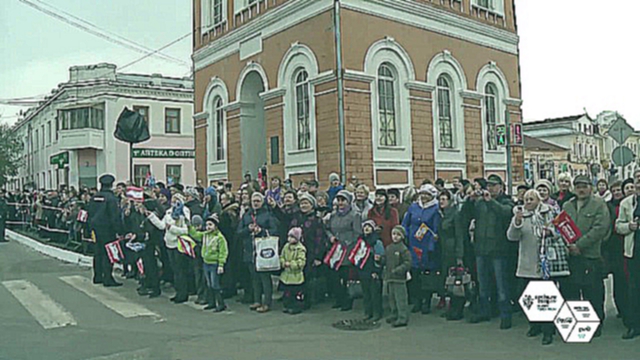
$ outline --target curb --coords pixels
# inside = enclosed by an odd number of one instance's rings
[[[93,264],[93,257],[80,254],[70,251],[45,244],[23,235],[7,229],[6,234],[9,239],[18,243],[26,246],[40,253],[64,262],[74,264],[83,267],[91,268]]]

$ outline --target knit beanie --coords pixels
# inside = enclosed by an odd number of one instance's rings
[[[334,172],[329,175],[329,181],[331,182],[335,181],[339,181],[340,179],[339,175],[338,174]]]
[[[290,229],[288,233],[288,236],[293,237],[299,241],[300,243],[302,236],[302,229],[299,227],[294,227]]]
[[[254,192],[251,196],[251,200],[255,199],[253,198],[258,198],[262,200],[263,202],[264,200],[265,199],[263,194],[259,192]]]
[[[317,202],[315,198],[311,194],[307,192],[308,193],[303,193],[299,195],[299,202],[301,202],[304,200],[309,201],[314,209],[317,207]]]
[[[342,190],[337,193],[336,198],[341,197],[347,200],[347,203],[351,204],[353,201],[353,194],[346,190]]]
[[[376,222],[370,218],[362,223],[362,227],[363,231],[365,226],[371,226],[375,231],[376,227]]]
[[[550,181],[545,179],[540,179],[536,185],[535,184],[535,189],[536,189],[541,186],[546,187],[550,193],[554,190]]]
[[[404,227],[400,225],[396,225],[392,230],[392,234],[395,233],[397,233],[401,235],[402,237],[402,239],[406,239],[406,233]]]
[[[219,219],[217,214],[215,212],[207,217],[206,221],[212,221],[217,227],[219,224]]]

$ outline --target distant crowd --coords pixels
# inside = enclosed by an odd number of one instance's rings
[[[556,183],[542,179],[531,188],[520,184],[514,196],[507,195],[503,179],[497,175],[469,180],[454,177],[451,182],[426,180],[416,187],[372,189],[356,180],[344,185],[338,174],[331,173],[327,190],[320,190],[317,180],[302,181],[298,186],[274,176],[269,183],[253,180],[249,174],[240,186],[222,182],[208,187],[157,184],[142,190],[120,182],[112,190],[118,202],[115,228],[123,255],[124,277],[138,279],[140,296],[159,297],[164,282],[177,290],[172,302],[184,303],[191,294],[207,310],[219,312],[227,310],[227,299],[234,297],[258,313],[273,311],[274,278],[281,296],[283,312],[296,315],[330,299],[340,311],[351,311],[356,298],[363,298],[364,321],[377,322],[383,319],[394,327],[407,326],[411,313],[430,314],[436,307],[448,321],[467,319],[473,324],[500,317],[500,330],[512,328],[512,314],[520,309],[516,302],[529,280],[553,280],[566,300],[590,300],[601,321],[605,321],[603,278],[613,275],[615,307],[627,330],[624,340],[640,336],[640,248],[633,246],[638,236],[640,210],[635,189],[640,190],[640,171],[633,178],[611,184],[600,179],[594,187],[590,177],[560,174]],[[100,189],[72,189],[3,193],[5,221],[10,227],[34,230],[54,242],[95,246],[96,217],[91,201],[113,187],[106,180]],[[569,243],[552,224],[562,212],[572,220],[581,236]],[[553,343],[554,324],[531,323],[526,336],[542,336],[543,345]],[[96,283],[107,282],[108,278],[93,279]]]

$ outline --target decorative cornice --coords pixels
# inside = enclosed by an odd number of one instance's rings
[[[482,100],[484,97],[484,95],[478,92],[467,90],[462,90],[461,92],[460,90],[460,95],[464,98],[466,98],[478,100]]]
[[[409,82],[405,83],[405,87],[410,90],[422,91],[425,92],[432,92],[435,90],[435,86],[423,82],[417,81],[407,81]]]
[[[514,98],[508,98],[503,100],[504,104],[511,106],[514,106],[519,107],[523,104],[523,100]]]
[[[328,82],[332,81],[336,79],[336,77],[333,70],[329,70],[319,74],[313,78],[312,77],[309,81],[310,84],[315,86]]]
[[[237,29],[235,29],[196,51],[192,56],[195,66],[195,71],[200,70],[234,53],[239,51],[239,45],[241,41],[261,32],[263,39],[280,32],[316,16],[333,7],[333,0],[315,0],[311,2],[304,0],[288,1],[274,9],[262,14],[257,18]],[[286,22],[286,18],[298,14],[294,21]],[[284,23],[280,26],[276,25],[281,22]]]
[[[349,80],[370,83],[374,81],[375,81],[376,77],[360,71],[346,69],[344,73],[344,78],[345,80]]]
[[[206,119],[208,118],[209,114],[208,112],[204,111],[205,112],[196,113],[198,114],[193,115],[193,119],[197,121],[199,120]]]
[[[260,93],[259,95],[262,100],[266,101],[280,97],[283,97],[286,93],[286,89],[282,88],[275,88],[277,89],[272,89],[268,91]]]
[[[341,0],[342,7],[352,10],[400,22],[456,38],[468,41],[503,51],[513,54],[518,54],[519,37],[515,33],[482,23],[433,6],[413,1],[370,0],[366,1],[356,0]],[[397,12],[404,15],[398,17]]]

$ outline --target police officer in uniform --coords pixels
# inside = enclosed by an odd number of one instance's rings
[[[106,287],[112,287],[121,286],[122,284],[115,281],[112,275],[112,265],[109,260],[105,247],[107,243],[112,242],[116,239],[118,234],[122,234],[123,224],[118,200],[112,190],[112,186],[115,180],[114,176],[107,174],[100,177],[99,180],[101,187],[100,191],[94,195],[90,201],[88,208],[88,222],[91,231],[96,243],[93,262],[94,273],[93,284],[102,284]]]

